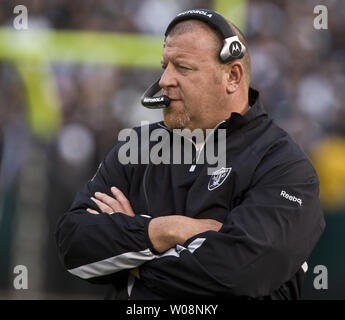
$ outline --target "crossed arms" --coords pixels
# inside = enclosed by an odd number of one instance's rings
[[[309,256],[324,229],[324,222],[318,196],[318,181],[315,173],[308,162],[304,160],[293,162],[288,160],[268,171],[262,170],[258,176],[254,187],[246,192],[240,204],[231,210],[223,223],[210,219],[195,219],[179,215],[164,216],[150,219],[135,212],[125,194],[129,195],[129,185],[130,177],[126,177],[120,165],[114,165],[115,154],[109,154],[96,176],[76,198],[71,210],[60,219],[56,234],[57,243],[62,261],[69,272],[91,282],[116,282],[123,273],[140,267],[140,278],[147,287],[165,297],[179,297],[183,295],[212,296],[216,295],[245,296],[255,297],[268,295],[295,275]],[[303,206],[291,202],[280,196],[281,188],[303,195]],[[183,247],[183,251],[174,255],[158,255],[178,245]],[[196,251],[187,249],[195,241],[202,244]],[[110,188],[116,184],[117,188]]]
[[[190,238],[198,234],[208,231],[218,231],[223,224],[213,219],[196,219],[180,215],[172,215],[154,218],[149,222],[148,233],[150,240],[154,248],[157,252],[162,253],[176,246],[177,244],[182,245]],[[114,197],[114,198],[104,193],[98,192],[91,198],[97,205],[102,212],[110,214],[120,212],[129,216],[136,216],[129,201],[122,192],[122,191],[115,187],[111,187],[111,191]],[[99,214],[99,212],[88,207],[87,212],[94,214]]]

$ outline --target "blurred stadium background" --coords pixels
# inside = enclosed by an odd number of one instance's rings
[[[139,124],[142,120],[157,121],[161,119],[161,111],[150,111],[140,106],[140,96],[150,83],[160,75],[160,56],[162,52],[162,35],[168,23],[175,14],[185,9],[200,7],[215,9],[238,25],[247,35],[252,58],[253,86],[261,91],[263,101],[273,118],[292,135],[310,156],[317,169],[321,183],[320,195],[324,209],[327,226],[324,235],[310,258],[304,294],[304,299],[345,299],[345,160],[345,58],[345,3],[340,0],[307,0],[303,1],[271,0],[213,0],[72,0],[23,0],[17,1],[1,0],[0,5],[0,299],[102,299],[107,288],[86,283],[73,277],[63,270],[58,258],[54,240],[54,231],[57,218],[68,209],[76,192],[92,176],[101,160],[116,141],[119,130]],[[326,5],[328,10],[328,30],[314,30],[314,7],[319,4]],[[13,286],[15,265],[25,265],[28,269],[28,290],[15,290]],[[325,265],[328,270],[328,290],[316,290],[312,283],[316,276],[313,272],[315,265]],[[12,11],[16,5],[25,5],[28,10],[28,30],[15,30],[12,23],[17,15]]]

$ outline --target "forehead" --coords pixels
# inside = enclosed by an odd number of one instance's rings
[[[215,34],[211,30],[206,27],[201,27],[196,24],[195,27],[182,33],[175,33],[173,32],[167,36],[164,44],[163,59],[182,57],[193,59],[194,58],[198,58],[198,60],[205,60],[214,59],[218,56],[217,47],[217,39]],[[198,20],[192,23],[200,23]]]

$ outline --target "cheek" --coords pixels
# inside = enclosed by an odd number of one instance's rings
[[[216,84],[213,78],[209,77],[208,81],[205,79],[199,81],[195,81],[188,91],[187,90],[184,94],[186,98],[185,100],[187,107],[190,106],[190,108],[197,106],[199,110],[201,107],[209,108],[217,101],[219,101],[219,99],[222,95],[222,83]]]
[[[193,105],[198,104],[205,99],[208,95],[208,86],[207,81],[204,80],[206,79],[195,78],[194,79],[190,79],[188,83],[184,86],[183,87],[182,91],[185,103],[190,106],[195,106]]]
[[[192,113],[196,117],[199,115],[196,113],[204,113],[209,111],[210,107],[221,100],[220,98],[224,93],[224,85],[222,76],[214,70],[209,70],[209,73],[198,74],[188,79],[181,84],[181,91],[186,109]]]

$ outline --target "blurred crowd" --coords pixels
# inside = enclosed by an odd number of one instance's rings
[[[0,60],[0,286],[0,293],[7,297],[13,278],[13,265],[20,264],[29,265],[32,276],[33,298],[58,297],[62,294],[76,294],[80,297],[94,297],[105,288],[92,287],[71,277],[63,270],[57,257],[54,241],[54,230],[57,218],[69,207],[75,194],[94,173],[99,163],[117,140],[118,132],[123,128],[138,125],[142,120],[157,121],[161,120],[161,112],[143,109],[140,104],[140,96],[149,84],[159,76],[161,70],[154,70],[103,65],[54,63],[50,65],[57,86],[63,123],[56,135],[51,140],[43,140],[33,134],[27,120],[29,112],[26,88],[14,65],[10,61]],[[252,1],[248,0],[247,17],[244,32],[247,36],[252,63],[252,86],[259,90],[266,109],[281,127],[287,130],[311,157],[318,171],[321,182],[321,195],[326,212],[341,211],[345,208],[345,96],[345,36],[345,6],[342,0],[317,0],[295,1],[279,0]],[[29,13],[29,28],[60,30],[139,33],[143,34],[162,35],[169,21],[180,11],[196,7],[213,8],[214,0],[185,0],[171,1],[149,0],[49,0],[25,0],[19,1],[1,0],[0,5],[0,27],[12,27],[13,9],[16,4],[26,5]],[[328,13],[328,30],[316,30],[313,25],[315,16],[312,9],[319,4],[327,5]]]

